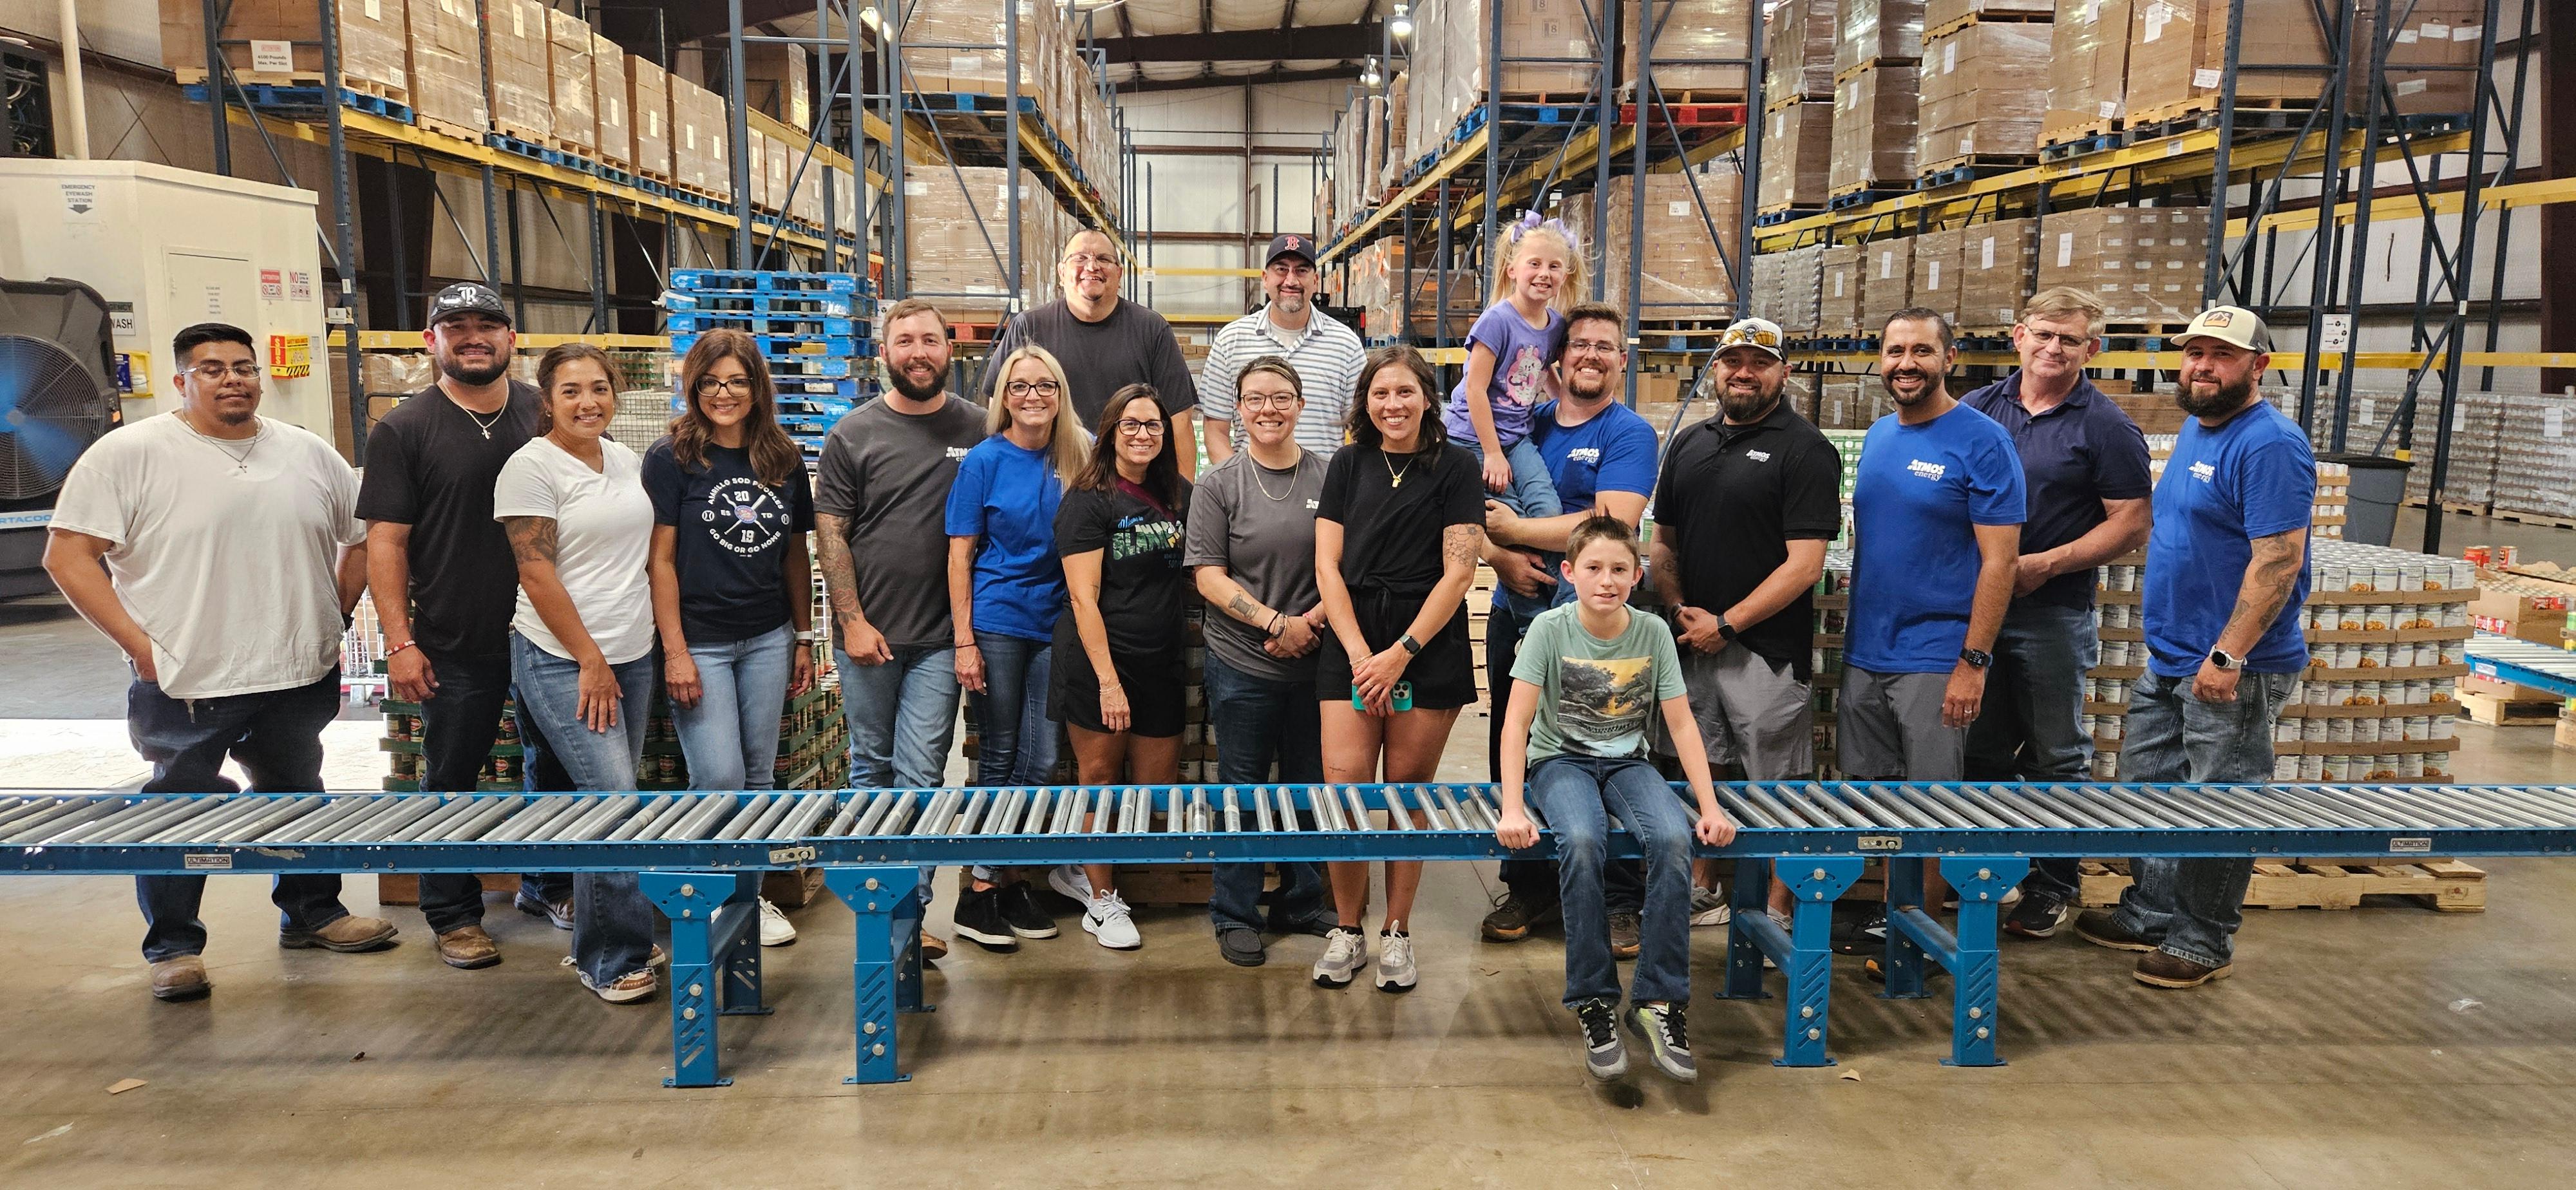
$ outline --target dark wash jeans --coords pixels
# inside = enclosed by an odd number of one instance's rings
[[[1489,613],[1486,646],[1489,693],[1489,780],[1499,782],[1502,726],[1511,684],[1510,675],[1519,642],[1530,622],[1515,615],[1507,606],[1495,605]],[[1500,862],[1498,876],[1513,895],[1529,905],[1550,906],[1559,903],[1558,865],[1551,861],[1506,858]],[[1644,866],[1636,861],[1616,860],[1604,864],[1605,900],[1611,912],[1642,913],[1646,892]]]
[[[1312,680],[1277,681],[1254,676],[1224,663],[1212,649],[1204,657],[1204,685],[1209,722],[1219,749],[1217,781],[1234,785],[1267,785],[1275,761],[1281,783],[1321,783],[1325,776],[1320,754],[1320,711]],[[1319,921],[1329,926],[1336,918],[1326,899],[1327,886],[1320,864],[1280,863],[1281,887],[1268,918],[1272,932],[1291,933]],[[1259,930],[1263,863],[1216,864],[1210,905],[1212,922],[1219,932],[1234,926]]]
[[[2274,758],[2271,733],[2279,711],[2298,682],[2298,674],[2242,674],[2234,703],[2209,703],[2192,696],[2192,678],[2165,678],[2150,671],[2134,682],[2125,727],[2119,779],[2138,782],[2259,783],[2273,780]],[[2115,914],[2120,925],[2159,945],[2164,952],[2209,967],[2228,966],[2254,861],[2250,858],[2142,858],[2131,861],[2135,883],[2124,892]]]
[[[184,701],[166,696],[156,683],[136,680],[128,690],[128,734],[138,754],[153,765],[153,776],[140,787],[143,793],[237,793],[241,788],[221,772],[228,757],[241,763],[256,794],[314,793],[323,790],[321,731],[337,714],[341,674],[336,670],[314,683],[276,691]],[[150,963],[203,952],[208,934],[198,915],[206,880],[202,875],[137,876],[137,899],[146,923],[142,953]],[[278,875],[271,896],[281,912],[281,929],[316,930],[350,914],[340,901],[341,875],[304,873]]]
[[[504,708],[513,692],[509,655],[448,654],[423,651],[439,684],[433,697],[421,703],[424,792],[470,792],[496,739]],[[423,873],[419,878],[419,907],[434,934],[481,923],[483,915],[481,878],[473,873]],[[544,748],[541,734],[532,734],[522,715],[523,783],[529,791],[557,792],[575,789],[557,757]],[[551,904],[572,899],[572,877],[561,873],[522,875],[521,893]]]
[[[1983,710],[1967,734],[1965,776],[1972,781],[2089,781],[2093,747],[2083,723],[2087,672],[2098,663],[2099,645],[2091,610],[2017,601],[2009,609],[1993,649],[1994,664],[1988,676]],[[2077,857],[2035,857],[2022,887],[2028,893],[2049,895],[2066,904],[2078,896]]]
[[[1641,759],[1601,758],[1569,753],[1544,760],[1532,767],[1524,794],[1548,821],[1558,846],[1567,974],[1563,1004],[1571,1008],[1594,998],[1617,1004],[1620,990],[1607,932],[1605,889],[1607,835],[1613,813],[1635,839],[1647,861],[1647,899],[1641,922],[1639,958],[1632,976],[1630,1003],[1688,1004],[1692,828],[1682,802],[1653,766]]]

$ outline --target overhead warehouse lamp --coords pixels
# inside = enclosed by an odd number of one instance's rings
[[[873,5],[860,9],[859,16],[860,23],[871,29],[877,29],[881,27],[882,19],[878,8]]]
[[[1361,79],[1364,86],[1374,89],[1380,86],[1383,80],[1380,72],[1378,59],[1374,56],[1370,56],[1366,60]]]
[[[1414,23],[1410,15],[1410,7],[1408,3],[1398,2],[1394,6],[1388,29],[1395,39],[1408,39],[1414,31]]]

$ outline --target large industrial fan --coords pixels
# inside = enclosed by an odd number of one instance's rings
[[[53,589],[40,567],[50,513],[65,477],[79,456],[117,422],[118,391],[113,380],[114,349],[108,304],[90,287],[73,281],[0,281],[0,598],[13,598]]]

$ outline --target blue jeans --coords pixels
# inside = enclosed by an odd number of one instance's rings
[[[144,793],[237,793],[240,787],[220,772],[228,756],[240,762],[257,794],[321,792],[322,730],[337,714],[340,676],[336,669],[315,683],[283,690],[184,702],[165,695],[156,683],[137,680],[128,688],[128,734],[138,754],[153,765],[153,775],[139,789]],[[208,934],[198,915],[206,878],[200,875],[136,877],[137,900],[147,925],[141,951],[149,963],[203,952]],[[350,914],[339,899],[342,879],[338,874],[299,873],[276,876],[271,897],[281,912],[281,929],[317,930]]]
[[[513,631],[511,638],[513,671],[523,738],[555,757],[578,791],[635,790],[656,676],[656,657],[651,653],[611,668],[621,692],[616,723],[606,733],[593,731],[579,716],[579,663],[552,655]],[[641,892],[636,873],[585,873],[573,878],[575,917],[572,949],[576,966],[596,987],[649,967],[656,912]]]
[[[2259,783],[2271,781],[2275,762],[2271,735],[2278,712],[2299,680],[2296,674],[2242,674],[2235,703],[2208,703],[2191,695],[2192,678],[2165,678],[2150,671],[2134,682],[2125,725],[2119,779],[2138,782]],[[2252,857],[2133,859],[2134,884],[2124,892],[2116,913],[2118,923],[2172,955],[2210,967],[2228,965],[2253,864]]]
[[[1052,652],[1050,640],[1036,640],[978,631],[973,635],[984,664],[986,688],[982,694],[968,694],[980,724],[975,783],[982,786],[1039,786],[1051,783],[1057,760],[1058,724],[1047,715]]]
[[[1640,759],[1609,759],[1567,754],[1545,759],[1530,771],[1526,792],[1556,839],[1566,947],[1566,1006],[1597,998],[1616,1004],[1620,991],[1608,937],[1604,885],[1608,816],[1614,813],[1635,838],[1646,859],[1645,898],[1640,930],[1641,948],[1630,990],[1630,1002],[1688,1003],[1692,833],[1680,799],[1652,766]]]
[[[433,696],[420,704],[424,792],[463,792],[472,791],[496,738],[499,722],[512,691],[510,657],[423,652],[439,684]],[[419,908],[434,934],[480,923],[483,915],[482,882],[474,873],[422,873],[418,883]],[[574,786],[539,739],[523,737],[524,787],[531,791],[562,791]],[[558,904],[572,897],[572,878],[567,874],[523,874],[520,895]]]
[[[1325,777],[1320,752],[1320,712],[1312,679],[1281,681],[1252,676],[1227,664],[1211,649],[1204,658],[1204,687],[1209,724],[1218,748],[1217,782],[1232,785],[1268,785],[1275,762],[1280,783],[1321,783]],[[1318,922],[1329,927],[1336,919],[1326,900],[1327,887],[1320,864],[1280,863],[1281,888],[1269,915],[1271,932],[1294,933]],[[1233,863],[1214,866],[1210,915],[1217,931],[1238,927],[1259,930],[1263,864]]]
[[[855,788],[936,788],[942,783],[957,716],[960,690],[954,670],[954,647],[893,647],[891,661],[862,667],[835,647],[851,750],[850,785]],[[916,896],[923,905],[931,901],[933,868],[924,867]]]
[[[2090,609],[2023,602],[2012,603],[1995,643],[1982,713],[1969,729],[1964,774],[1970,781],[2088,781],[2093,747],[2083,723],[2086,673],[2098,663],[2099,644]],[[2075,857],[2034,858],[2023,890],[2071,903],[2079,893]]]
[[[736,642],[689,646],[688,653],[697,666],[703,694],[694,708],[671,704],[674,723],[695,789],[721,791],[774,789],[780,718],[785,706],[797,644],[789,627],[782,625],[768,633]]]
[[[1519,642],[1529,627],[1529,618],[1516,616],[1506,607],[1496,606],[1489,617],[1485,647],[1490,700],[1497,708],[1506,705]],[[1500,861],[1497,875],[1513,896],[1531,906],[1553,905],[1559,888],[1556,862],[1506,857]],[[1640,912],[1644,897],[1642,864],[1624,859],[1608,864],[1606,900],[1611,911]],[[1499,783],[1503,714],[1488,714],[1488,779]]]
[[[1531,440],[1526,437],[1503,448],[1512,473],[1511,485],[1503,492],[1488,495],[1524,518],[1556,517],[1564,511],[1544,459]],[[1555,583],[1534,596],[1524,596],[1500,586],[1497,591],[1503,605],[1513,611],[1524,623],[1556,604],[1571,601],[1571,592],[1557,569],[1562,553],[1537,552],[1542,567]],[[1482,463],[1481,447],[1472,434],[1458,441]]]

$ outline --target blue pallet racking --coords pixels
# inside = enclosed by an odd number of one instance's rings
[[[824,438],[839,419],[875,395],[875,388],[856,361],[874,358],[872,324],[876,311],[873,287],[864,277],[843,273],[809,273],[695,268],[673,270],[664,300],[674,353],[686,354],[706,331],[727,327],[750,332],[771,372],[776,389],[779,419],[812,466]]]

